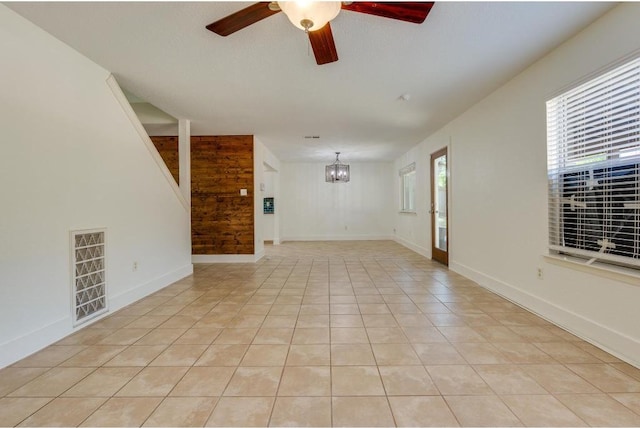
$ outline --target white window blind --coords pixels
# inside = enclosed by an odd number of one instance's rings
[[[547,102],[548,175],[549,181],[549,230],[551,251],[586,258],[590,264],[595,261],[626,265],[640,269],[640,58],[637,58],[563,93]]]
[[[415,186],[416,182],[415,163],[413,163],[399,170],[399,174],[401,179],[401,211],[406,212],[415,212]]]

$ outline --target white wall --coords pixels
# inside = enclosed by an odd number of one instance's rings
[[[450,267],[546,317],[636,365],[640,365],[640,280],[619,281],[550,262],[543,257],[547,252],[547,202],[545,101],[562,88],[640,48],[640,3],[626,3],[617,7],[430,137],[395,162],[395,170],[415,160],[418,173],[418,213],[415,217],[395,216],[398,241],[430,252],[430,234],[427,210],[429,154],[450,143],[451,178],[450,183]],[[537,279],[537,267],[543,268],[544,279]]]
[[[263,220],[263,203],[264,191],[260,191],[260,184],[265,182],[265,169],[264,164],[266,164],[276,171],[280,171],[280,162],[264,145],[258,138],[254,136],[254,238],[254,253],[256,261],[264,255],[264,247],[265,233],[265,224]],[[278,178],[271,181],[274,188],[274,197],[278,197]],[[279,222],[279,213],[275,212],[273,221],[276,226]],[[274,240],[278,239],[277,232],[277,227],[274,227]]]
[[[389,204],[393,194],[394,182],[389,182],[393,163],[350,163],[346,157],[343,162],[350,164],[351,180],[347,183],[325,183],[325,163],[282,163],[280,178],[281,194],[279,208],[281,221],[280,226],[282,240],[382,239],[388,239],[392,236],[391,223],[393,210],[398,211],[398,204]]]
[[[276,180],[278,177],[278,172],[273,170],[264,168],[264,180],[265,188],[262,194],[263,198],[271,197],[273,198],[275,194],[275,188]],[[264,214],[264,205],[263,208],[263,213],[264,237],[264,241],[274,241],[275,233],[275,214]]]
[[[138,134],[106,82],[108,72],[0,4],[0,128],[2,132],[0,164],[0,298],[0,368],[72,332],[69,233],[71,229],[107,227],[107,276],[110,309],[115,310],[192,272],[190,253],[189,212]],[[132,272],[133,261],[138,262],[138,271]]]

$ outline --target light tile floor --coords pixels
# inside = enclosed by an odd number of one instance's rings
[[[130,426],[540,426],[640,426],[640,371],[456,274],[390,241],[370,242],[290,243],[267,248],[267,256],[257,264],[196,265],[194,274],[0,371],[0,426]]]

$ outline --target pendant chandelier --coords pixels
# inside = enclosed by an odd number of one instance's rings
[[[334,163],[325,167],[325,182],[337,183],[350,182],[350,172],[349,165],[340,162],[339,157],[340,152],[336,152],[336,159]]]

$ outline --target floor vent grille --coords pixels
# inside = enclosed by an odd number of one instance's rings
[[[107,311],[106,286],[105,229],[96,229],[92,230],[71,231],[73,288],[73,308],[74,326],[83,323]]]

